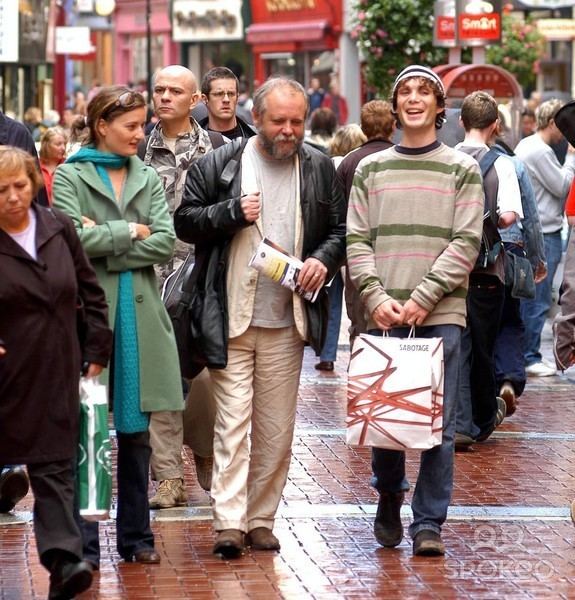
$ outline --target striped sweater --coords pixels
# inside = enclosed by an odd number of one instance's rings
[[[402,303],[411,298],[430,313],[423,325],[453,324],[465,327],[468,276],[473,267],[479,250],[484,202],[481,174],[477,162],[468,155],[442,144],[424,154],[403,154],[392,148],[369,156],[360,162],[356,171],[350,196],[347,223],[347,253],[349,274],[370,317],[376,307],[390,297]],[[371,317],[367,326],[377,328]]]

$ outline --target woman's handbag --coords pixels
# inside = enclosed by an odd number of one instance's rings
[[[108,400],[105,386],[100,384],[96,378],[89,378],[81,377],[80,382],[80,431],[78,457],[77,478],[78,495],[80,515],[87,520],[103,520],[109,518],[112,491],[111,448],[108,429]]]
[[[402,338],[361,334],[354,341],[349,363],[348,378],[347,435],[345,440],[349,444],[399,450],[411,449],[426,450],[440,444],[442,440],[443,416],[443,338]]]

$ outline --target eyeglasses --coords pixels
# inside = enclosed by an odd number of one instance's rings
[[[101,118],[103,119],[116,109],[120,107],[128,109],[146,105],[143,97],[140,93],[132,91],[127,91],[123,93],[107,107],[101,112]]]
[[[209,95],[219,100],[223,99],[226,95],[230,100],[234,100],[237,96],[237,92],[235,91],[220,91],[216,92],[210,92],[210,94]]]

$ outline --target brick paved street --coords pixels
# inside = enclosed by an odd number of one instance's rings
[[[340,351],[335,374],[319,374],[313,367],[316,358],[306,352],[292,465],[275,529],[283,547],[280,553],[250,552],[239,560],[226,562],[211,554],[213,539],[209,498],[195,482],[191,457],[186,453],[187,483],[190,499],[189,507],[155,512],[153,526],[162,562],[158,567],[122,563],[116,554],[113,522],[102,523],[103,561],[91,591],[81,596],[86,599],[172,600],[190,598],[254,599],[419,598],[575,598],[575,527],[570,519],[568,505],[575,496],[575,375],[531,380],[517,410],[487,443],[477,445],[472,452],[457,454],[453,503],[443,535],[448,551],[444,558],[414,558],[407,538],[396,550],[381,549],[371,534],[377,496],[370,486],[370,450],[347,447],[344,442],[345,372],[348,354]],[[38,562],[30,520],[31,496],[26,498],[12,515],[0,516],[0,598],[7,600],[41,599],[47,597],[48,577]],[[412,482],[419,455],[409,454],[408,467]],[[412,514],[407,504],[402,513],[406,526]]]

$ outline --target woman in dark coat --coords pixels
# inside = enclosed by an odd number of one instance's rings
[[[69,598],[89,587],[92,579],[92,568],[82,560],[82,544],[80,532],[73,515],[74,493],[74,462],[78,440],[79,404],[79,378],[83,362],[87,376],[96,376],[108,362],[112,337],[107,324],[107,308],[104,293],[84,252],[71,220],[59,211],[44,208],[31,202],[43,182],[33,159],[21,149],[4,146],[0,148],[0,324],[0,335],[3,345],[0,354],[0,464],[26,464],[34,497],[34,526],[40,561],[50,572],[50,598]],[[82,349],[79,342],[77,327],[77,308],[79,297],[85,308],[85,335]]]

